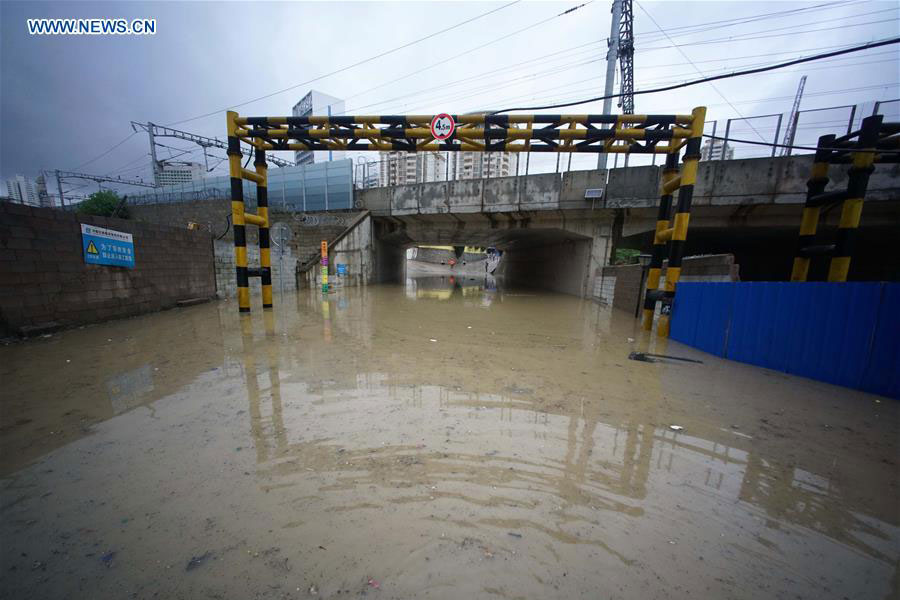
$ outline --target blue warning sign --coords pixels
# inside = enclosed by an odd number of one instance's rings
[[[133,238],[132,234],[86,224],[81,224],[83,254],[85,263],[90,264],[117,266],[129,268],[135,268],[135,260]]]

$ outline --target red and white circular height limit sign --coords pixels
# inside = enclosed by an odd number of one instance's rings
[[[434,138],[438,140],[445,140],[451,137],[455,130],[455,123],[453,117],[446,113],[441,113],[434,117],[431,123],[431,132]]]

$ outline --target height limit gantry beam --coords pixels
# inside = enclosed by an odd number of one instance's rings
[[[240,140],[263,150],[314,150],[438,152],[470,151],[481,152],[530,152],[666,154],[679,151],[688,139],[697,136],[693,115],[614,115],[592,114],[574,115],[544,114],[480,115],[452,115],[456,125],[453,134],[445,140],[436,140],[430,130],[433,115],[262,117],[235,117],[236,135]]]

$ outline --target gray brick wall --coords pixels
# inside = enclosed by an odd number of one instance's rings
[[[689,257],[685,257],[682,264],[682,271],[680,277],[680,282],[701,281],[739,281],[739,271],[732,254],[718,254]],[[641,288],[641,266],[635,265],[608,266],[603,268],[602,275],[605,281],[612,280],[614,284],[614,292],[612,298],[613,307],[633,312],[643,292]],[[662,288],[665,277],[666,260],[661,276],[660,288]],[[599,299],[597,292],[594,298]]]
[[[118,219],[79,215],[69,212],[0,202],[0,330],[5,336],[26,328],[57,321],[63,327],[134,315],[172,307],[179,300],[198,297],[209,298],[216,294],[212,240],[207,232]],[[136,269],[85,264],[82,255],[80,223],[86,223],[132,233],[134,237]]]

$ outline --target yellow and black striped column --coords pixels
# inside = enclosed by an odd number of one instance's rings
[[[817,148],[810,177],[807,182],[807,196],[803,211],[797,248],[792,268],[791,281],[798,282],[803,282],[807,280],[810,261],[808,250],[813,247],[820,213],[820,205],[814,200],[823,193],[828,182],[828,161],[836,136],[832,134],[821,136],[818,141]]]
[[[661,274],[661,270],[667,242],[663,234],[669,226],[669,217],[671,210],[673,195],[665,192],[665,183],[678,175],[678,168],[679,152],[667,154],[662,180],[663,193],[661,196],[659,205],[651,259],[648,274],[645,293],[642,326],[644,330],[651,331],[657,299],[657,292]]]
[[[261,178],[257,183],[257,214],[263,221],[259,226],[260,273],[263,308],[272,308],[271,254],[270,247],[270,234],[269,229],[270,225],[267,196],[267,167],[265,151],[257,148],[255,152],[254,164],[256,172]]]
[[[875,148],[877,144],[883,116],[875,115],[863,119],[858,139],[856,151],[853,155],[848,177],[847,196],[843,203],[834,253],[831,259],[828,275],[828,282],[846,282],[856,238],[869,177],[874,170]]]
[[[234,239],[237,291],[239,312],[250,312],[250,300],[248,279],[246,237],[242,180],[242,172],[240,142],[236,134],[236,125],[235,121],[238,115],[235,111],[227,111],[227,152],[229,163],[232,215],[232,224]]]
[[[692,112],[692,133],[686,144],[681,172],[677,206],[674,217],[664,291],[660,317],[657,329],[658,337],[669,337],[670,315],[674,301],[676,288],[680,275],[685,242],[688,229],[694,187],[696,182],[699,162],[701,155],[701,144],[706,111],[706,107],[697,107]]]

